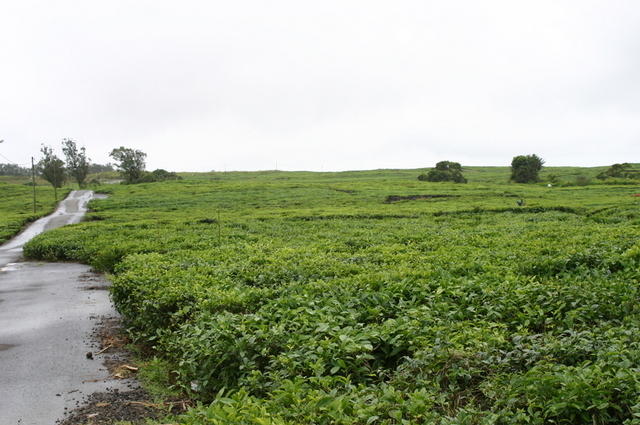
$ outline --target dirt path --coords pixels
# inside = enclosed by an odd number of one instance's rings
[[[65,412],[77,406],[83,397],[97,391],[104,391],[109,388],[127,388],[130,382],[109,380],[109,375],[101,360],[102,355],[89,359],[87,353],[95,350],[90,335],[100,317],[116,315],[106,291],[98,289],[108,285],[102,276],[91,273],[88,266],[66,263],[23,262],[21,256],[22,245],[43,231],[80,221],[93,194],[91,191],[73,191],[53,214],[37,221],[15,238],[0,248],[0,425],[50,425],[61,419]]]

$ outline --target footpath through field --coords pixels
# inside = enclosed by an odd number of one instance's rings
[[[90,289],[107,285],[101,276],[91,274],[88,266],[66,263],[25,262],[22,258],[22,246],[37,234],[50,229],[79,222],[86,211],[87,204],[95,195],[90,191],[72,191],[54,213],[35,222],[20,234],[0,248],[0,425],[51,425],[63,416],[66,410],[75,407],[84,395],[123,385],[107,380],[109,376],[100,359],[88,359],[85,353],[92,351],[90,335],[100,316],[112,316],[116,314],[109,299],[107,291]]]

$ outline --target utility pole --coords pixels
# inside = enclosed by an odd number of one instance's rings
[[[32,167],[32,177],[33,197],[33,209],[34,215],[36,212],[36,191],[35,174],[35,170],[34,159],[35,158],[31,157]]]

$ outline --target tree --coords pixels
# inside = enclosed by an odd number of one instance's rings
[[[151,172],[144,172],[138,181],[142,183],[160,182],[170,180],[181,180],[182,178],[174,172],[170,172],[166,170],[162,169],[157,169]]]
[[[40,175],[53,186],[55,199],[57,200],[57,189],[62,187],[66,180],[66,175],[63,161],[54,154],[52,148],[47,146],[43,145],[41,151],[44,156],[38,163],[38,170]]]
[[[104,164],[89,163],[89,173],[93,173],[112,172],[116,170],[113,167],[110,163]]]
[[[28,168],[22,167],[18,165],[14,164],[6,163],[2,163],[0,166],[0,175],[13,176],[31,176],[31,170]]]
[[[608,178],[640,178],[640,171],[634,170],[632,165],[628,163],[616,163],[611,166],[606,170],[597,175],[598,179],[604,180]]]
[[[527,183],[539,181],[538,173],[542,168],[544,162],[541,158],[534,154],[530,155],[520,155],[513,158],[511,165],[511,180],[520,183]]]
[[[62,145],[63,145],[62,149],[66,159],[66,167],[70,175],[73,176],[80,187],[84,187],[84,183],[88,174],[90,160],[86,157],[86,152],[84,146],[78,149],[74,141],[70,139],[63,139]]]
[[[127,183],[134,183],[141,179],[144,174],[146,153],[141,151],[123,147],[116,148],[118,149],[113,149],[110,155],[116,162],[116,166],[124,178]]]
[[[422,174],[417,178],[422,181],[440,182],[443,181],[452,181],[458,183],[466,183],[467,179],[462,174],[462,168],[460,163],[448,161],[441,161],[436,164],[435,168],[431,170],[426,174]]]

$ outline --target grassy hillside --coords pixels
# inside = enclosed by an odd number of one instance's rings
[[[427,183],[415,179],[422,170],[384,170],[336,173],[278,172],[185,174],[185,181],[109,187],[111,198],[94,202],[86,223],[45,233],[27,245],[25,254],[37,258],[82,261],[114,273],[113,297],[136,339],[153,347],[159,363],[167,366],[169,382],[203,404],[171,422],[187,424],[379,424],[422,423],[454,424],[633,423],[640,415],[640,302],[640,187],[633,185],[550,186],[508,184],[508,168],[468,167],[469,184]],[[551,170],[567,183],[578,175],[596,175],[597,169],[560,168]]]

